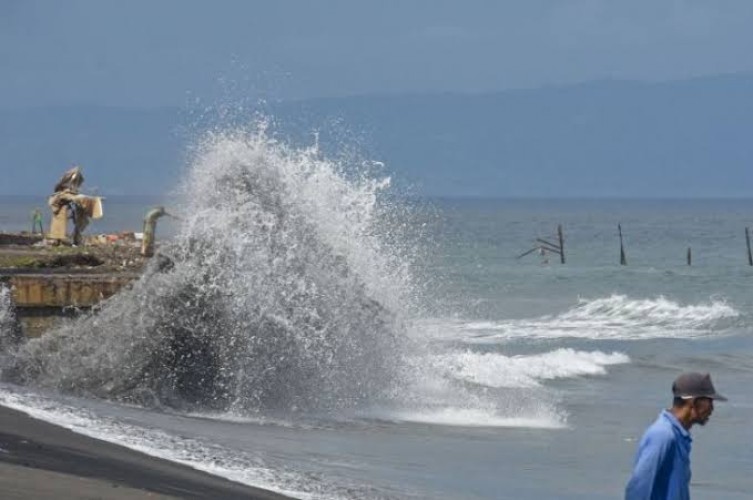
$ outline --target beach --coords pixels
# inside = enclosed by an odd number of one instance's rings
[[[21,412],[0,406],[0,490],[4,499],[110,499],[119,500],[148,498],[153,499],[170,499],[174,498],[247,499],[271,500],[289,498],[278,494],[232,482],[179,464],[159,459],[119,446],[77,434],[66,429],[33,418]]]

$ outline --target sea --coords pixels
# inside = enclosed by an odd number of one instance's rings
[[[696,500],[752,498],[753,270],[748,261],[744,228],[753,224],[753,199],[426,199],[403,196],[374,165],[329,158],[315,148],[297,148],[254,129],[211,135],[200,145],[183,178],[168,198],[105,198],[105,217],[86,229],[90,234],[140,230],[145,210],[162,203],[180,219],[161,219],[156,233],[170,266],[151,268],[134,287],[43,337],[21,346],[4,346],[0,403],[72,430],[236,481],[306,499],[621,499],[641,433],[671,401],[671,382],[682,370],[709,371],[718,390],[730,400],[719,404],[707,425],[693,427],[691,493]],[[30,225],[30,212],[45,200],[9,196],[0,200],[0,231],[19,231]],[[0,291],[0,329],[12,330],[13,310],[8,289]],[[562,228],[565,263],[550,246],[559,244],[557,229]],[[626,263],[620,265],[620,226]],[[550,251],[539,252],[540,240],[549,242]]]

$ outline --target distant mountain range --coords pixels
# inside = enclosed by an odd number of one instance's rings
[[[352,149],[367,158],[384,162],[398,185],[415,194],[439,196],[522,197],[750,197],[753,190],[753,75],[738,75],[662,83],[606,81],[578,85],[473,95],[383,95],[322,99],[266,105],[262,110],[275,120],[277,133],[295,143],[312,143],[315,130],[324,150],[333,154]],[[254,110],[234,111],[231,118],[219,111],[198,112],[174,108],[140,109],[82,106],[0,110],[0,158],[3,175],[0,194],[46,194],[60,175],[73,161],[83,165],[88,187],[98,187],[102,194],[157,194],[172,189],[188,161],[190,145],[207,128],[251,121]]]

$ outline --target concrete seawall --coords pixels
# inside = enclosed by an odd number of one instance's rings
[[[0,282],[10,288],[16,315],[20,324],[22,333],[28,337],[39,336],[58,322],[61,318],[74,316],[81,311],[89,309],[101,301],[110,297],[139,277],[138,273],[98,274],[22,273],[16,272],[4,274],[0,274]]]
[[[91,243],[77,247],[45,244],[41,237],[36,235],[0,233],[0,286],[10,288],[12,301],[21,334],[26,337],[35,337],[54,327],[62,318],[73,317],[117,293],[140,277],[148,259],[140,255],[138,242],[121,237],[103,244],[94,238]]]

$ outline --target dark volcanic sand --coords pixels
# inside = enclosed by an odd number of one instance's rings
[[[278,494],[232,482],[185,466],[156,458],[116,445],[84,436],[31,417],[21,412],[0,406],[0,496],[4,499],[98,499],[177,498],[200,499],[279,499],[288,498]]]

